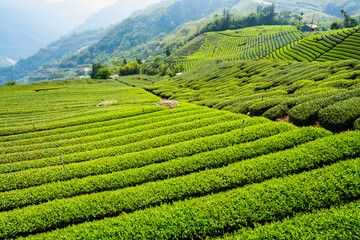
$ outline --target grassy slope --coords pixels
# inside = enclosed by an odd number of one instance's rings
[[[153,104],[159,99],[155,97],[150,98],[146,91],[139,89],[135,89],[112,80],[95,81],[93,80],[85,80],[81,81],[69,81],[49,83],[41,83],[22,86],[6,87],[1,87],[0,104],[1,102],[0,112],[2,120],[0,126],[2,128],[10,128],[18,126],[25,126],[32,125],[32,120],[37,125],[64,120],[69,120],[76,117],[96,115],[116,110],[129,110],[141,107],[142,103],[146,106]],[[104,108],[95,107],[99,102],[116,100],[120,103]]]
[[[199,38],[197,43],[202,42],[201,48],[197,47],[198,51],[187,57],[176,60],[173,65],[182,65],[184,70],[188,70],[218,61],[251,60],[267,59],[276,60],[288,60],[305,62],[320,61],[333,61],[355,59],[359,59],[359,40],[360,38],[359,27],[337,31],[306,33],[302,33],[293,26],[260,26],[230,31],[205,33],[203,37],[205,40]],[[184,48],[188,48],[198,46],[198,44],[190,44]],[[179,54],[184,53],[184,49],[179,51]]]
[[[289,115],[290,121],[300,126],[305,125],[311,125],[320,119],[320,124],[335,132],[353,128],[354,122],[359,116],[357,96],[359,98],[360,76],[360,61],[352,60],[336,62],[312,63],[305,63],[289,61],[263,61],[244,61],[213,64],[187,72],[180,76],[174,78],[170,81],[157,84],[147,87],[154,93],[162,97],[187,101],[198,104],[219,109],[229,110],[236,113],[250,114],[254,116],[264,116],[273,120],[285,117]],[[352,108],[345,107],[345,104],[351,104]]]
[[[301,39],[301,33],[293,26],[261,26],[257,27],[246,28],[239,30],[232,30],[220,32],[210,32],[203,35],[204,41],[202,38],[198,39],[197,43],[201,41],[202,44],[198,51],[189,56],[185,59],[180,59],[175,61],[174,65],[180,64],[183,65],[186,70],[205,65],[212,62],[219,61],[227,61],[261,59],[272,52],[290,43]],[[180,50],[180,55],[187,50]],[[185,49],[192,47],[191,43],[190,46],[186,46]],[[198,43],[193,45],[198,46]]]
[[[159,99],[143,90],[114,81],[75,81],[0,88],[2,107],[0,113],[4,121],[0,127],[0,186],[0,238],[15,238],[20,236],[38,239],[87,239],[91,238],[124,239],[161,239],[213,237],[254,225],[260,226],[270,221],[278,222],[295,214],[302,216],[305,212],[334,205],[344,205],[360,196],[357,190],[359,162],[359,132],[352,132],[334,135],[323,129],[311,128],[299,128],[289,124],[273,122],[264,118],[251,117],[185,103],[172,110],[153,106]],[[132,85],[142,84],[156,79],[123,78],[119,81]],[[117,104],[102,108],[94,107],[98,102],[106,100],[119,100]],[[345,218],[350,211],[355,211],[353,206],[345,211],[334,209],[335,213]],[[274,210],[269,215],[265,209],[255,206],[262,206]],[[60,155],[65,163],[66,174],[61,164]],[[329,176],[338,176],[327,181],[320,180]],[[295,193],[299,195],[292,200],[287,197]],[[317,191],[318,187],[322,189],[322,195]],[[337,218],[330,221],[336,225]]]
[[[339,31],[310,36],[310,37],[292,43],[266,56],[267,59],[288,60],[292,60],[309,62],[316,61],[334,61],[352,59],[360,60],[359,54],[360,50],[360,26],[355,28],[347,29]]]

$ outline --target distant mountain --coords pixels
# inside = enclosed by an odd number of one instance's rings
[[[10,63],[29,56],[35,53],[39,48],[44,47],[52,41],[66,34],[76,26],[83,22],[91,13],[91,8],[87,7],[86,0],[77,0],[75,6],[72,0],[66,0],[62,2],[54,3],[50,3],[44,0],[0,0],[0,66]]]
[[[40,49],[37,53],[30,57],[19,61],[18,63],[13,66],[4,68],[0,68],[0,83],[8,81],[15,81],[20,79],[31,74],[36,71],[40,68],[45,64],[49,67],[65,56],[74,53],[83,49],[95,43],[103,37],[108,30],[109,29],[104,28],[98,30],[88,31],[81,33],[76,33],[66,37],[62,37],[62,38],[49,44],[46,48]]]
[[[348,0],[339,1],[337,0],[332,0],[327,4],[325,6],[324,11],[329,14],[332,15],[339,17],[341,17],[341,15],[339,9],[344,9],[348,14],[353,15],[360,16],[360,1]]]
[[[110,26],[116,24],[122,20],[126,18],[131,16],[135,11],[139,11],[139,9],[143,9],[155,1],[151,0],[139,0],[133,1],[123,0],[119,0],[118,2],[110,6],[105,8],[98,12],[93,14],[82,24],[73,30],[75,32],[81,32],[87,30],[92,30]]]
[[[0,6],[0,58],[5,59],[12,59],[16,61],[23,57],[29,56],[35,53],[37,49],[38,49],[46,44],[51,40],[51,36],[57,35],[56,30],[46,23],[43,23],[41,19],[35,14],[23,10],[10,7],[5,7]]]
[[[81,52],[70,57],[68,60],[76,62],[79,64],[88,64],[97,61],[105,61],[114,58],[128,57],[129,49],[146,43],[150,41],[158,40],[163,38],[183,24],[188,22],[197,20],[207,16],[220,8],[231,8],[241,0],[174,0],[168,2],[150,13],[140,14],[134,17],[128,18],[115,26],[96,44]]]

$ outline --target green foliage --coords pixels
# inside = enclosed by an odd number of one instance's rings
[[[218,31],[222,31],[230,29],[238,29],[255,26],[264,25],[276,25],[281,24],[288,25],[290,22],[290,18],[288,17],[289,13],[281,15],[281,18],[277,17],[276,8],[275,4],[273,4],[265,7],[259,6],[258,5],[257,12],[244,16],[232,16],[229,10],[224,9],[222,16],[216,18],[212,21],[202,26],[198,32],[200,34],[207,32]]]
[[[174,72],[175,73],[182,73],[185,69],[184,65],[180,64],[176,64],[172,69]]]
[[[164,239],[205,237],[236,230],[243,227],[250,227],[258,224],[280,220],[292,216],[296,213],[309,212],[314,209],[324,208],[345,203],[359,194],[359,159],[341,162],[321,169],[286,177],[273,179],[259,184],[255,184],[225,192],[163,205],[128,214],[122,214],[117,217],[76,225],[42,234],[31,236],[32,239],[62,237],[82,239],[90,238],[94,236],[102,236],[108,238],[115,238],[120,236],[127,240],[140,235],[144,238],[149,239],[155,238]],[[194,175],[192,179],[179,179],[180,183],[175,180],[168,183],[173,187],[168,187],[167,182],[155,184],[143,189],[144,193],[148,191],[147,196],[154,194],[154,201],[158,198],[156,192],[162,192],[161,196],[166,192],[169,196],[182,194],[188,196],[189,189],[202,186],[211,189],[208,185],[213,185],[220,189],[224,180],[224,174],[218,177],[215,173],[213,179],[209,172],[208,178],[202,176],[202,182]],[[139,201],[146,194],[138,194]],[[242,174],[235,173],[231,176],[237,176]],[[200,192],[195,190],[194,194]],[[130,203],[126,202],[128,207]]]
[[[166,127],[139,133],[137,134],[130,134],[126,136],[115,136],[107,140],[102,136],[96,136],[93,138],[89,138],[88,143],[79,143],[71,147],[67,146],[54,148],[51,144],[45,144],[44,149],[38,145],[39,150],[33,150],[32,153],[24,152],[17,152],[13,154],[10,153],[0,161],[1,163],[10,162],[17,162],[27,160],[32,160],[42,158],[47,158],[57,156],[61,153],[71,155],[67,157],[67,162],[78,162],[87,160],[87,156],[79,156],[84,152],[93,150],[92,160],[103,157],[108,157],[113,156],[115,151],[124,153],[131,152],[134,147],[139,150],[143,150],[144,146],[149,147],[152,143],[159,147],[165,145],[165,142],[174,134],[174,144],[176,141],[175,133],[179,136],[185,134],[184,138],[192,138],[197,135],[187,136],[188,132],[183,133],[181,132],[188,131],[197,130],[200,132],[205,131],[210,132],[202,127],[208,126],[211,130],[214,126],[210,123],[219,123],[218,127],[222,126],[220,122],[227,120],[228,122],[237,117],[233,115],[227,115],[216,118],[211,118],[211,120],[203,120],[201,122],[182,124],[179,123],[178,126]],[[231,129],[239,127],[239,123],[231,122],[226,127]],[[47,159],[48,163],[52,161],[51,159]],[[140,142],[147,139],[147,142]],[[163,135],[169,135],[164,138]],[[53,159],[55,163],[57,159]],[[103,153],[99,150],[102,149]],[[157,137],[157,139],[152,139]]]
[[[167,82],[160,82],[146,88],[158,96],[189,101],[201,105],[231,111],[237,113],[250,114],[254,116],[264,116],[273,120],[285,117],[288,112],[290,121],[299,126],[315,125],[320,110],[340,101],[359,96],[359,74],[356,68],[359,64],[359,60],[351,60],[334,62],[300,63],[285,61],[266,61],[245,61],[220,63],[202,67],[185,73]]]
[[[37,144],[38,143],[57,142],[61,140],[65,140],[74,138],[78,138],[82,136],[95,135],[106,131],[107,127],[115,131],[121,129],[119,126],[124,126],[124,128],[130,127],[135,127],[134,123],[140,125],[147,124],[150,122],[159,120],[160,121],[165,119],[157,117],[162,116],[167,119],[172,114],[181,114],[188,111],[192,111],[196,112],[204,109],[198,106],[194,105],[191,107],[185,105],[186,107],[180,106],[170,112],[167,111],[163,112],[164,109],[160,108],[155,109],[158,111],[149,111],[146,115],[140,114],[123,118],[119,118],[115,115],[103,121],[100,119],[95,122],[65,127],[67,128],[57,128],[45,131],[30,132],[26,133],[24,132],[20,135],[16,135],[2,136],[3,143],[4,147],[22,146],[26,150],[25,145],[31,145],[31,143]],[[144,102],[143,99],[135,98],[135,105],[136,103],[136,99],[142,103]],[[114,125],[120,125],[114,129]],[[124,124],[128,122],[131,125]],[[132,97],[132,101],[134,101],[134,97]],[[136,95],[136,92],[132,93]],[[93,114],[89,114],[89,116]]]
[[[156,69],[152,68],[146,68],[144,71],[145,74],[151,76],[155,76],[160,74],[160,71]]]
[[[319,121],[321,125],[325,128],[334,132],[344,131],[349,129],[353,129],[355,120],[360,117],[360,97],[355,97],[347,100],[341,101],[321,110],[319,114]]]
[[[228,240],[237,239],[271,239],[275,236],[280,236],[285,239],[289,239],[293,238],[300,239],[308,239],[312,238],[319,239],[355,239],[358,237],[358,233],[360,229],[359,224],[360,218],[358,209],[360,208],[360,203],[357,199],[357,201],[341,206],[335,206],[329,209],[323,209],[308,213],[300,214],[297,215],[292,218],[288,218],[283,221],[269,224],[261,226],[259,225],[254,228],[244,228],[239,231],[232,234],[228,234],[218,239],[224,239]]]
[[[92,69],[91,78],[94,79],[98,79],[96,76],[100,69],[106,68],[101,64],[99,63],[95,63],[92,65]]]
[[[122,77],[117,80],[102,80],[92,79],[0,88],[1,117],[0,132],[0,223],[0,238],[48,238],[91,239],[95,238],[154,239],[205,239],[231,233],[240,238],[288,238],[307,235],[313,231],[313,224],[320,227],[326,237],[343,236],[344,228],[339,222],[347,217],[341,209],[355,209],[357,205],[345,205],[360,197],[360,131],[350,131],[334,135],[326,129],[337,132],[360,128],[360,85],[359,62],[356,58],[359,30],[355,28],[314,36],[298,41],[302,35],[291,26],[262,26],[253,28],[205,34],[183,49],[190,55],[187,59],[156,56],[153,63],[142,64],[142,59],[122,65],[122,61],[114,60],[109,66],[113,72],[145,72],[171,76],[176,71],[182,72],[204,64],[213,63],[172,78],[142,76]],[[142,87],[163,98],[180,100],[180,105],[173,109],[153,106],[161,99],[136,86]],[[309,125],[318,120],[323,128],[304,127],[299,128],[292,124],[269,121],[287,116],[296,125]],[[159,54],[165,53],[165,45],[174,51],[176,46],[154,42],[154,46],[160,46]],[[231,13],[225,10],[223,16],[225,25],[231,24]],[[258,13],[264,16],[271,15],[271,8],[258,8]],[[320,223],[323,212],[329,213],[328,225]],[[96,108],[99,103],[117,99],[115,104]],[[261,60],[262,52],[280,61]],[[111,53],[97,54],[94,59],[108,59]],[[102,70],[101,64],[93,64],[98,76]],[[354,233],[358,224],[353,221],[348,226],[355,226],[355,230],[349,230],[348,236]],[[282,12],[281,19],[288,19],[290,12]],[[352,59],[344,61],[324,61],[334,58]],[[257,61],[232,61],[237,59],[257,59]],[[264,117],[250,117],[228,111]],[[193,55],[189,53],[198,47],[199,51]],[[332,212],[340,212],[335,218]],[[296,225],[297,221],[307,221]],[[305,62],[289,61],[295,59]]]
[[[167,161],[177,157],[182,157],[191,155],[216,148],[218,148],[218,145],[223,146],[228,144],[228,135],[236,135],[229,139],[232,143],[236,137],[241,142],[245,141],[238,136],[242,135],[242,130],[235,132],[222,134],[242,127],[242,121],[221,124],[202,128],[176,134],[171,134],[129,145],[122,145],[118,147],[112,147],[86,152],[79,151],[75,154],[70,154],[66,155],[65,162],[72,164],[67,166],[68,171],[72,173],[64,176],[62,166],[56,166],[37,169],[36,174],[33,169],[7,174],[7,178],[0,178],[2,184],[1,191],[6,191],[25,188],[62,180],[69,180],[75,177],[79,178],[87,176],[110,173],[113,171],[120,171],[135,167]],[[274,131],[277,132],[292,129],[287,124],[284,126],[278,126],[271,132],[260,134],[268,134],[272,135]],[[148,148],[160,148],[156,150],[143,152],[137,155],[137,151],[145,150]],[[102,165],[105,159],[109,168],[103,168],[93,167]],[[1,162],[12,162],[11,157]],[[58,158],[52,158],[51,163],[55,160],[59,163]],[[249,121],[251,125],[259,121]],[[215,139],[212,134],[220,134]],[[115,152],[123,154],[121,158]],[[220,138],[223,143],[217,143]],[[175,144],[170,144],[172,139]],[[180,152],[179,148],[184,148]],[[200,137],[208,137],[203,139]]]
[[[14,81],[7,81],[7,82],[3,84],[6,86],[14,86],[18,84]]]
[[[142,73],[141,72],[141,65],[136,61],[133,62],[125,64],[125,62],[124,61],[125,66],[119,68],[119,75],[124,76],[138,74]]]
[[[249,107],[249,111],[251,116],[259,116],[263,115],[266,111],[283,102],[283,99],[262,99],[262,101],[254,104]]]
[[[83,196],[45,204],[39,206],[29,207],[11,212],[11,214],[0,214],[2,221],[8,221],[5,219],[14,219],[14,216],[20,216],[16,222],[21,222],[22,225],[16,224],[7,226],[1,232],[12,232],[13,235],[8,235],[5,237],[12,237],[16,236],[16,232],[20,233],[26,230],[21,228],[31,228],[33,232],[42,231],[60,226],[68,225],[74,221],[81,222],[95,218],[102,218],[108,214],[110,209],[113,214],[125,211],[134,211],[140,208],[161,203],[163,201],[170,201],[174,199],[182,199],[193,194],[200,192],[204,195],[218,189],[236,186],[237,178],[235,173],[244,171],[245,167],[241,163],[236,165],[218,170],[208,170],[199,174],[182,177],[161,182],[149,183],[143,186],[125,189],[121,189],[116,191]],[[266,141],[269,148],[274,148],[273,144],[268,143],[275,141],[282,145],[280,148],[285,148],[283,143],[286,138],[287,147],[328,135],[327,131],[310,129],[302,129],[281,134]],[[232,162],[241,160],[241,157],[233,158],[234,153],[229,154],[230,151],[219,151],[215,156],[222,161]],[[198,168],[203,168],[199,163],[205,164],[209,167],[216,167],[219,163],[213,159],[212,162],[205,161],[204,156],[198,156]],[[57,214],[53,209],[65,209],[61,211],[71,208],[75,210],[69,211],[60,218],[55,218],[51,213]],[[252,155],[251,144],[249,144],[241,151],[238,147],[235,151],[242,154],[244,159],[247,154]],[[84,212],[80,207],[84,202],[88,202],[88,210]],[[225,173],[229,174],[229,178],[221,183],[220,177]],[[194,179],[202,179],[201,184],[197,185],[193,185]],[[253,176],[249,176],[248,179],[244,179],[240,186],[251,180]],[[135,194],[141,192],[140,197],[136,198],[129,197]],[[164,189],[168,189],[167,196],[162,195]],[[217,179],[215,186],[209,179]],[[255,144],[259,146],[264,146],[265,142],[260,143]],[[192,171],[188,167],[183,173]],[[188,188],[178,191],[180,186]],[[151,192],[152,200],[147,198]],[[169,185],[179,186],[172,189]],[[261,170],[253,169],[255,173]],[[248,153],[242,153],[246,149]],[[181,169],[177,166],[178,171]],[[142,174],[137,176],[145,176]],[[185,166],[188,164],[181,164]],[[188,166],[195,166],[193,164]],[[39,212],[44,214],[38,214]],[[26,232],[31,233],[31,231]]]
[[[359,25],[359,23],[357,19],[351,16],[343,9],[340,12],[344,19],[344,27],[347,28],[351,28],[355,27]]]
[[[356,130],[360,130],[360,118],[356,120],[354,124],[354,129]]]
[[[338,30],[342,28],[343,26],[343,21],[342,23],[341,19],[334,19],[331,24],[331,30]]]
[[[96,79],[109,79],[111,75],[111,71],[107,68],[101,68],[97,71],[96,75]]]
[[[148,50],[156,53],[156,49],[165,37],[183,24],[190,21],[196,21],[214,12],[222,6],[234,6],[237,2],[224,0],[215,1],[201,0],[195,0],[193,1],[177,1],[162,5],[162,7],[153,9],[149,12],[146,12],[124,20],[112,28],[107,33],[101,40],[80,53],[70,56],[67,60],[74,60],[79,64],[88,64],[97,60],[100,62],[105,62],[115,58],[130,58],[135,59],[136,57],[145,58],[149,57]]]
[[[12,81],[16,81],[30,75],[33,76],[36,72],[39,76],[39,80],[46,80],[49,73],[56,65],[53,64],[54,60],[58,61],[67,55],[75,52],[82,48],[91,44],[101,39],[108,30],[107,28],[71,34],[70,36],[61,38],[60,39],[49,44],[47,47],[40,50],[37,53],[27,58],[19,60],[16,65],[6,68],[0,68],[0,83],[8,80]],[[67,59],[59,63],[60,67],[66,67],[74,65],[75,61],[71,60],[67,64]],[[41,71],[37,71],[41,68],[46,69],[46,74]]]
[[[0,126],[0,136],[9,136],[9,139],[16,138],[23,138],[25,133],[34,134],[41,134],[42,130],[58,129],[103,121],[138,115],[148,112],[159,111],[163,109],[153,106],[160,98],[150,95],[144,90],[133,88],[129,88],[125,85],[113,80],[90,80],[72,81],[64,81],[56,83],[44,83],[36,85],[26,85],[19,88],[1,88],[1,105],[4,106],[2,111],[6,111],[7,115],[3,117]],[[122,101],[124,104],[101,109],[95,106],[107,99]],[[98,89],[103,91],[94,91],[94,89]],[[138,101],[134,103],[134,97]],[[12,104],[6,104],[10,100]],[[145,106],[143,111],[141,104]],[[16,137],[16,133],[22,133]],[[117,109],[121,111],[110,111]],[[33,120],[35,127],[32,124]]]
[[[324,34],[316,34],[298,41],[295,41],[271,53],[266,57],[267,59],[282,60],[286,60],[286,59],[306,62],[319,61],[323,62],[328,61],[334,61],[352,59],[356,59],[360,60],[359,54],[360,48],[359,42],[360,38],[360,27],[352,28]]]
[[[144,238],[165,239],[214,237],[248,227],[257,227],[267,222],[278,222],[295,215],[344,204],[360,196],[359,168],[359,132],[355,131],[334,135],[325,129],[309,127],[299,128],[291,124],[274,122],[262,117],[252,117],[181,102],[174,110],[154,106],[160,99],[135,86],[141,85],[160,95],[185,99],[214,108],[228,108],[232,106],[240,111],[248,110],[255,114],[272,116],[286,114],[287,110],[304,102],[336,96],[338,100],[355,96],[357,77],[353,70],[358,65],[358,61],[331,63],[303,63],[258,61],[254,62],[223,62],[169,79],[142,76],[122,77],[117,80],[85,80],[35,84],[1,89],[0,102],[12,101],[11,106],[2,103],[0,130],[0,223],[0,238],[68,238],[73,239],[112,238]],[[314,76],[329,71],[329,75],[320,80],[304,80],[303,68]],[[105,107],[96,107],[99,103],[115,99],[119,102]],[[115,60],[112,67],[120,67]]]
[[[136,58],[137,63],[141,65],[143,63],[141,58]]]
[[[172,67],[173,69],[179,64],[183,66],[185,70],[189,70],[201,66],[214,62],[241,60],[257,60],[265,57],[280,48],[289,44],[293,41],[300,40],[301,36],[300,32],[296,30],[294,26],[260,26],[248,28],[240,29],[236,31],[233,30],[220,32],[212,32],[204,34],[205,39],[199,51],[184,59],[176,59]]]
[[[289,110],[288,106],[284,104],[280,104],[271,108],[265,112],[264,112],[263,116],[271,120],[276,120],[283,117],[287,115]]]
[[[171,51],[169,45],[166,49],[165,53],[168,58],[171,54]]]
[[[347,92],[337,94],[326,98],[319,99],[307,102],[300,104],[292,108],[289,112],[289,117],[291,122],[298,126],[302,126],[313,125],[318,119],[318,113],[324,108],[331,105],[344,100],[351,98],[360,96],[360,89],[354,89],[356,90],[345,91]]]

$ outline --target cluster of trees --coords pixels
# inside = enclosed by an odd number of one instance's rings
[[[92,67],[92,71],[91,76],[92,79],[106,79],[110,78],[111,74],[111,73],[110,69],[107,68],[102,65],[103,64],[98,63],[94,63]]]
[[[349,15],[343,8],[340,12],[342,17],[343,17],[343,20],[337,19],[334,20],[331,25],[331,29],[334,30],[340,29],[343,28],[350,28],[355,27],[359,25],[359,20],[354,17]]]
[[[167,61],[166,58],[164,58],[160,56],[156,56],[152,62],[148,64],[144,67],[144,74],[150,75],[151,76],[155,75],[164,76],[166,75],[172,77],[170,76],[174,76],[174,73],[170,70],[171,62],[172,61]]]
[[[266,7],[258,6],[257,11],[245,16],[241,16],[239,15],[235,16],[231,14],[229,10],[224,10],[222,16],[215,16],[215,19],[201,27],[198,31],[197,35],[207,32],[212,31],[222,31],[230,29],[237,29],[255,26],[262,25],[276,25],[281,24],[285,25],[291,23],[291,19],[295,17],[298,21],[298,15],[292,15],[292,12],[287,10],[281,11],[280,14],[276,13],[276,8],[275,3]]]
[[[126,65],[122,66],[119,67],[119,75],[122,76],[137,74],[140,74],[141,72],[141,65],[138,61],[134,61],[134,62],[127,63]]]
[[[277,14],[275,3],[266,7],[258,6],[255,12],[245,16],[236,15],[232,15],[229,10],[224,10],[222,16],[217,16],[211,21],[200,27],[195,35],[192,35],[189,40],[203,33],[211,31],[222,31],[230,29],[239,29],[253,26],[264,25],[301,25],[301,23],[304,18],[304,13],[294,14],[288,10],[284,10]],[[123,61],[115,60],[110,65],[109,69],[98,63],[93,65],[93,71],[91,75],[92,78],[109,78],[112,74],[116,74],[123,76],[137,74],[141,74],[165,76],[174,76],[175,74],[184,70],[182,65],[172,66],[171,50],[169,46],[167,46],[164,51],[164,56],[158,56],[154,58],[153,62],[144,64],[141,59],[137,58],[136,61],[128,62],[125,58]],[[358,20],[349,15],[343,10],[341,12],[344,18],[343,22],[340,20],[333,23],[337,27],[336,29],[344,27],[353,27],[358,25]]]
[[[112,61],[112,65],[111,69],[110,69],[99,63],[95,63],[92,65],[92,69],[91,78],[94,79],[108,79],[113,74],[118,74],[119,76],[123,76],[136,74],[140,74],[141,72],[141,68],[142,60],[138,58],[137,57],[136,61],[128,63],[126,59],[125,58],[121,64],[119,60],[115,59]]]
[[[3,84],[6,86],[14,86],[18,84],[14,81],[7,81],[7,82]]]

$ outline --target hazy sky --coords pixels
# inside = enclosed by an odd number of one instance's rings
[[[93,11],[98,11],[117,2],[118,0],[87,0],[88,4],[95,10]],[[153,3],[156,3],[162,1],[160,0],[147,0],[143,2],[145,2],[149,5]],[[47,0],[46,1],[51,2],[55,2],[64,1],[62,0]],[[131,1],[137,1],[135,0],[128,0]],[[72,1],[77,1],[75,0],[74,0]]]

